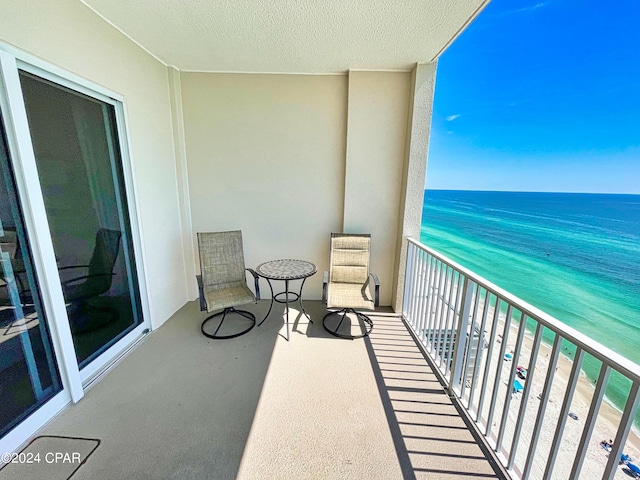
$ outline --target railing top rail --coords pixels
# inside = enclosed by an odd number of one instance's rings
[[[534,319],[579,347],[604,363],[612,367],[633,381],[640,383],[640,365],[635,363],[576,330],[550,315],[542,311],[496,285],[431,248],[408,236],[408,242],[423,250],[464,275],[475,283],[503,300],[507,301],[520,311],[530,318]]]

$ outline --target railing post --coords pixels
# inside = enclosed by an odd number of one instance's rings
[[[407,255],[405,267],[405,274],[403,298],[403,314],[408,321],[412,321],[409,319],[410,315],[409,308],[411,295],[414,291],[414,283],[411,281],[414,267],[414,254],[416,247],[411,242],[407,242],[408,247],[407,250]]]
[[[456,389],[459,393],[460,389],[461,381],[465,381],[461,377],[466,347],[466,337],[473,295],[473,283],[465,276],[463,285],[462,298],[463,308],[461,309],[456,332],[453,362],[449,383],[449,395],[452,396],[456,394]]]

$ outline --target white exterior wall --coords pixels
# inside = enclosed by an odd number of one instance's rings
[[[411,237],[419,240],[420,236],[424,196],[424,189],[427,164],[437,63],[417,64],[411,74],[410,102],[409,115],[407,126],[404,166],[402,177],[402,186],[401,199],[398,212],[399,223],[397,233],[396,256],[396,275],[393,291],[392,306],[397,313],[402,310],[404,290],[404,277],[406,269],[407,245],[406,238]]]
[[[28,0],[20,1],[6,0],[0,4],[0,41],[13,46],[102,86],[123,96],[128,117],[129,137],[141,225],[152,325],[156,328],[188,300],[185,276],[185,263],[182,245],[179,200],[167,68],[78,1],[72,0]]]
[[[411,81],[411,73],[351,72],[347,76],[271,75],[186,73],[181,74],[187,159],[194,247],[197,251],[195,232],[242,229],[247,267],[254,267],[264,261],[277,258],[298,258],[310,260],[318,266],[319,273],[306,282],[304,298],[319,299],[321,294],[322,271],[328,268],[330,232],[372,233],[372,269],[381,279],[381,305],[391,305],[396,272],[398,228],[402,189]]]
[[[123,95],[128,116],[132,163],[134,168],[153,327],[157,327],[186,302],[198,296],[192,276],[198,270],[195,232],[240,228],[244,233],[247,266],[254,266],[265,260],[284,257],[305,258],[317,264],[320,273],[307,282],[305,298],[320,298],[322,272],[328,265],[330,232],[372,232],[372,269],[382,280],[381,305],[395,305],[401,256],[402,238],[419,226],[419,215],[405,219],[405,202],[414,189],[407,190],[407,177],[418,177],[422,168],[408,168],[410,112],[415,96],[411,73],[352,72],[348,75],[272,75],[180,73],[163,65],[79,2],[30,0],[22,2],[3,1],[0,23],[0,40]]]
[[[407,73],[377,72],[349,72],[348,114],[345,199],[344,204],[344,231],[350,233],[372,233],[371,271],[379,276],[381,282],[380,291],[380,305],[392,305],[392,289],[395,278],[396,247],[402,185],[411,76]]]
[[[304,291],[305,298],[317,299],[321,297],[322,271],[328,268],[330,232],[342,230],[347,80],[345,76],[270,75],[182,73],[182,88],[194,247],[197,251],[195,232],[242,229],[246,266],[254,268],[263,261],[280,258],[297,258],[311,261],[318,266],[319,273],[307,280]],[[284,287],[281,281],[274,288]]]

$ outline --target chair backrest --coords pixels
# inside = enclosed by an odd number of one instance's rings
[[[122,236],[121,230],[110,230],[107,228],[100,228],[96,234],[96,243],[93,249],[93,253],[89,262],[89,274],[86,281],[91,284],[91,290],[98,294],[108,291],[111,287],[113,268],[116,263],[120,249],[120,239]]]
[[[0,236],[0,250],[6,253],[8,253],[10,258],[13,259],[16,257],[16,253],[20,250],[17,248],[18,242],[17,233],[15,229],[10,230],[5,228],[3,232],[4,235]]]
[[[331,233],[331,242],[329,278],[330,283],[349,283],[362,285],[366,282],[369,275],[370,251],[370,244],[371,238],[370,234],[353,234]]]
[[[241,230],[224,232],[203,232],[197,233],[201,274],[204,288],[226,284],[230,284],[238,282],[245,283],[245,266]]]

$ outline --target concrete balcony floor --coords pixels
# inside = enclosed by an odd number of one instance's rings
[[[391,313],[377,312],[372,317],[375,327],[370,337],[353,341],[334,338],[322,329],[323,304],[316,300],[304,304],[314,323],[299,314],[297,303],[291,310],[292,329],[289,343],[284,338],[286,332],[281,321],[283,306],[276,303],[268,321],[240,338],[221,341],[210,340],[200,333],[200,323],[206,314],[199,312],[197,302],[188,303],[163,326],[149,336],[86,393],[86,397],[51,421],[39,435],[60,435],[100,439],[102,443],[73,476],[74,480],[97,479],[301,479],[502,478],[500,472],[476,441],[400,319]],[[261,318],[269,307],[267,301],[246,307]]]

